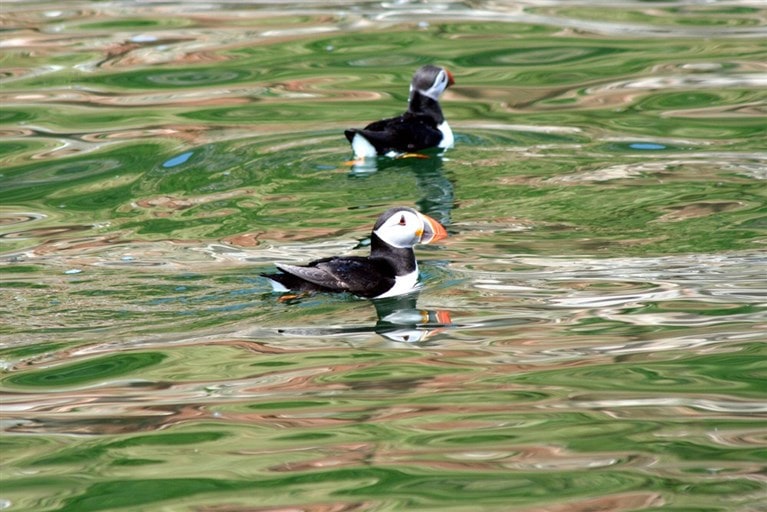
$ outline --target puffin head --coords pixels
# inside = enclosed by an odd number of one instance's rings
[[[389,209],[380,216],[374,226],[373,231],[381,240],[391,246],[399,248],[411,248],[417,244],[427,244],[447,237],[447,233],[444,227],[436,220],[411,208],[405,207],[395,207]]]
[[[417,91],[421,94],[437,101],[442,93],[450,86],[454,84],[454,80],[452,74],[445,68],[432,65],[425,65],[418,69],[413,76],[410,87],[410,98],[412,98],[413,92]]]

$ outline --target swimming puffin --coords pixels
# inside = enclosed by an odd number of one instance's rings
[[[275,291],[321,292],[348,292],[360,297],[374,299],[397,296],[411,292],[416,288],[418,277],[418,267],[413,248],[417,244],[427,244],[446,237],[447,233],[444,227],[434,219],[409,207],[396,207],[386,210],[377,220],[370,236],[370,256],[337,256],[315,260],[304,266],[276,263],[280,273],[264,273],[260,275],[271,280]]]
[[[441,94],[454,83],[453,75],[445,68],[432,65],[424,65],[415,72],[411,82],[408,103],[408,110],[400,116],[374,122],[361,129],[349,129],[345,131],[345,136],[351,144],[356,159],[373,158],[379,155],[396,156],[435,147],[444,148],[452,147],[454,140],[453,133],[444,117],[438,100]]]

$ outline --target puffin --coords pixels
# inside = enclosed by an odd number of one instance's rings
[[[421,150],[435,147],[445,149],[453,146],[454,136],[442,112],[439,102],[439,96],[450,86],[454,84],[454,78],[447,68],[426,64],[417,70],[411,80],[407,111],[400,116],[381,120],[368,124],[364,129],[348,129],[344,132],[353,149],[355,159],[362,160],[382,155],[394,157],[413,153]]]
[[[277,263],[278,273],[262,273],[261,275],[271,281],[274,291],[283,292],[347,292],[362,298],[375,299],[404,295],[416,289],[418,278],[418,267],[413,248],[415,244],[428,244],[448,237],[445,228],[438,221],[409,207],[392,207],[379,216],[373,227],[370,239],[370,256],[337,256],[315,260],[303,266]]]

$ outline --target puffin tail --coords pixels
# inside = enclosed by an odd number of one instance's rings
[[[363,130],[357,129],[347,129],[344,133],[347,139],[350,143],[356,159],[374,158],[379,154],[378,150],[372,142],[368,138]]]
[[[259,275],[269,280],[274,292],[285,292],[291,290],[291,280],[289,274],[279,273],[262,273]]]

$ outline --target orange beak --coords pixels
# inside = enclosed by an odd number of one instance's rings
[[[448,236],[445,228],[436,220],[424,214],[420,214],[424,222],[424,229],[420,243],[423,244],[428,244],[445,238]]]
[[[449,70],[445,69],[448,79],[448,83],[447,87],[454,85],[455,82],[452,74]]]

